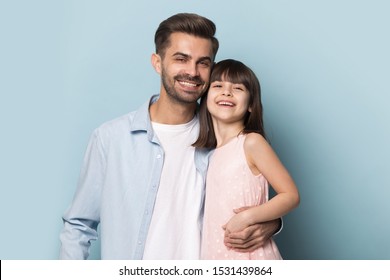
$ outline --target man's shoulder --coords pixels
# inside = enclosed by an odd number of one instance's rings
[[[114,131],[118,129],[129,128],[133,118],[134,118],[134,115],[135,111],[134,111],[123,115],[107,121],[103,123],[95,129],[102,132],[107,131]]]
[[[148,102],[137,109],[118,117],[105,122],[100,125],[96,130],[103,132],[109,132],[122,131],[124,128],[128,131],[132,130],[138,127],[144,127],[148,121],[149,117]]]
[[[107,149],[113,145],[116,146],[122,146],[123,141],[127,141],[131,135],[130,131],[131,131],[132,120],[134,119],[134,115],[135,111],[133,111],[118,117],[105,122],[101,124],[101,125],[94,129],[91,135],[90,141],[97,141],[101,142],[103,146]]]
[[[139,120],[137,122],[137,116],[138,110],[133,111],[123,115],[110,120],[103,123],[94,130],[94,134],[100,138],[108,140],[121,139],[125,136],[129,135],[135,125]]]

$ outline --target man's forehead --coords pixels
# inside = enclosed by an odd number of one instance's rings
[[[167,46],[167,50],[172,55],[176,53],[181,53],[192,57],[196,56],[201,57],[212,57],[212,43],[210,39],[203,38],[189,34],[178,32],[171,34],[170,39],[170,43],[168,47]]]

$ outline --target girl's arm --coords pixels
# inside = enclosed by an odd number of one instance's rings
[[[269,201],[261,205],[250,208],[233,216],[226,225],[227,231],[232,232],[240,231],[251,225],[276,219],[286,214],[299,205],[300,197],[296,185],[286,169],[280,161],[276,154],[266,140],[260,134],[254,133],[249,133],[246,137],[244,144],[244,149],[248,165],[254,175],[262,174],[273,188],[277,194]]]

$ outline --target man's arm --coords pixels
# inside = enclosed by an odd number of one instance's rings
[[[100,205],[101,189],[104,177],[105,163],[105,158],[97,129],[92,135],[87,148],[80,176],[78,187],[71,206],[66,212],[63,217],[64,227],[60,235],[61,244],[60,253],[60,259],[87,259],[89,255],[89,249],[92,241],[97,239],[97,227],[100,221]]]
[[[249,226],[249,227],[239,232],[232,233],[225,230],[225,235],[224,240],[225,246],[234,250],[238,252],[251,252],[261,247],[273,236],[281,231],[283,224],[281,218],[261,223]],[[237,213],[245,210],[249,207],[243,207],[234,211]]]

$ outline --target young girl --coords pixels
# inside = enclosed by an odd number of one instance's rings
[[[253,71],[241,62],[229,59],[220,62],[215,65],[211,75],[209,92],[201,99],[200,112],[200,136],[193,146],[203,148],[216,148],[210,158],[206,186],[206,193],[202,240],[201,259],[282,259],[277,247],[271,238],[264,246],[250,253],[242,253],[230,250],[224,245],[224,237],[225,233],[240,231],[250,225],[276,219],[286,214],[299,204],[299,194],[294,182],[266,140],[263,125],[259,82]],[[268,202],[268,181],[277,194]],[[246,206],[254,206],[235,215],[232,210]]]

